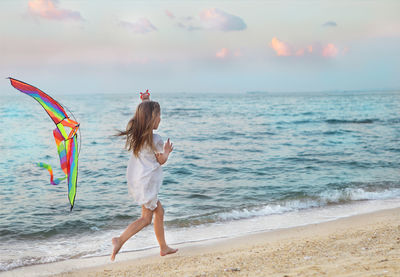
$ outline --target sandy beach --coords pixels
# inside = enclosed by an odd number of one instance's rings
[[[147,257],[124,261],[118,261],[101,266],[89,267],[56,275],[60,276],[400,276],[400,208],[338,219],[334,221],[249,235],[220,241],[197,244],[191,246],[181,247],[177,254],[165,257],[160,257],[154,254]]]

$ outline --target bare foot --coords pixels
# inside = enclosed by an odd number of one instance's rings
[[[111,261],[114,261],[115,259],[116,254],[118,253],[121,247],[122,246],[118,237],[114,237],[112,240],[113,250],[111,257]]]
[[[165,256],[167,255],[176,253],[178,250],[179,249],[175,249],[168,247],[166,249],[160,250],[160,254],[161,256]]]

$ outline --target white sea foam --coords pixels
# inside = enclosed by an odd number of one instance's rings
[[[331,204],[342,204],[354,201],[369,200],[382,200],[400,197],[400,189],[390,189],[378,191],[369,191],[359,188],[348,188],[341,190],[332,190],[323,192],[310,199],[299,199],[284,201],[282,203],[274,204],[270,204],[262,207],[237,209],[231,211],[218,214],[218,218],[223,221],[235,220],[270,215],[275,214],[279,214],[296,211],[325,206]]]
[[[400,196],[400,189],[396,188],[377,191],[370,191],[360,188],[347,188],[343,190],[339,190],[327,191],[320,194],[322,200],[324,200],[328,203],[337,203],[345,201],[371,200],[387,199]]]

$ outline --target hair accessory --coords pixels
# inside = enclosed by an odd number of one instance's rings
[[[144,96],[150,96],[150,93],[148,92],[148,88],[145,93],[141,92],[140,93],[140,99],[144,100],[143,99]],[[148,98],[150,97],[146,97]]]

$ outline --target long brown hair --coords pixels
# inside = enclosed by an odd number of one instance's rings
[[[158,102],[152,101],[144,101],[139,104],[136,110],[134,117],[130,119],[128,123],[125,131],[119,131],[117,136],[126,136],[126,143],[125,147],[130,151],[134,150],[132,151],[137,158],[141,149],[146,145],[150,147],[155,151],[155,147],[153,141],[153,129],[155,125],[156,118],[160,113],[160,106]]]

